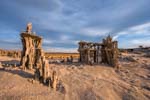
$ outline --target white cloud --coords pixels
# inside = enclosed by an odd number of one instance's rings
[[[115,40],[120,36],[117,35],[113,37],[113,40]]]
[[[45,44],[52,44],[54,42],[51,40],[44,39],[43,42]]]
[[[121,32],[117,33],[118,34],[114,36],[115,39],[119,38],[121,35],[127,35],[125,34],[130,35],[143,35],[150,36],[149,32],[150,34],[150,22],[149,22],[147,23],[146,23],[139,25],[134,26],[127,29]]]
[[[131,42],[134,46],[138,47],[137,46],[141,45],[146,46],[150,46],[150,40],[140,39],[133,39],[135,40],[131,40]]]
[[[150,28],[150,22],[140,25],[135,26],[130,29],[134,31],[141,30],[142,30]]]
[[[111,31],[109,30],[104,29],[90,28],[84,28],[86,29],[82,29],[80,33],[87,36],[91,36],[94,37],[99,36],[103,36],[109,33]]]
[[[77,48],[64,48],[54,47],[56,48],[45,47],[45,51],[48,52],[57,52],[70,53],[77,53],[77,51],[78,53]]]
[[[66,35],[62,35],[59,40],[53,40],[47,39],[43,39],[43,44],[47,44],[51,45],[52,44],[58,44],[62,43],[67,44],[77,45],[79,41],[77,40],[72,40],[72,38],[71,37]]]
[[[63,35],[59,38],[64,41],[66,40],[69,40],[71,37],[68,35]]]

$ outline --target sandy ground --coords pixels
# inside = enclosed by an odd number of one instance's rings
[[[32,81],[33,75],[33,71],[23,71],[17,67],[11,67],[6,65],[4,65],[8,67],[2,67],[1,65],[0,72],[0,100],[150,100],[150,58],[146,58],[141,55],[135,54],[124,54],[120,59],[119,63],[121,67],[119,71],[113,68],[106,65],[97,65],[91,66],[87,65],[75,64],[69,65],[71,64],[51,64],[50,66],[57,70],[58,70],[58,72],[59,78],[64,88],[60,89],[57,91],[55,91],[47,86],[35,81]],[[10,58],[6,57],[0,57],[0,61],[3,63],[18,63],[19,59]],[[132,57],[135,61],[130,60],[125,58]]]

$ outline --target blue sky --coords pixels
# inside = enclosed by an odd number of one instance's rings
[[[76,52],[78,47],[78,42],[81,40],[97,42],[100,42],[102,38],[106,37],[109,33],[115,39],[119,41],[119,48],[127,48],[136,47],[140,45],[150,46],[150,0],[1,0],[0,7],[0,48],[9,49],[22,49],[20,37],[19,35],[21,31],[24,31],[28,22],[32,22],[33,27],[33,31],[44,38],[43,42],[43,46],[44,50],[49,51],[59,51],[72,52]]]

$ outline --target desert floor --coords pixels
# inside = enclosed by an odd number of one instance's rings
[[[19,59],[16,59],[8,57],[0,57],[0,62],[2,63],[0,66],[0,100],[150,100],[150,58],[147,58],[142,55],[138,54],[123,54],[119,59],[120,70],[116,70],[116,69],[109,66],[103,64],[99,65],[93,65],[93,66],[78,64],[77,63],[71,64],[50,64],[50,67],[52,67],[59,72],[58,75],[62,85],[62,88],[60,88],[56,91],[55,91],[49,87],[44,85],[43,84],[33,80],[33,71],[25,70],[27,71],[22,71],[19,67],[11,66],[7,65],[6,63],[12,64],[14,63],[18,63]]]

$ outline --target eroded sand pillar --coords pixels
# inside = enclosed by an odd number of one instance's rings
[[[42,39],[41,37],[36,35],[32,33],[32,25],[30,22],[27,26],[26,31],[21,33],[20,35],[21,37],[23,47],[21,59],[21,62],[20,62],[23,69],[33,69],[34,67],[35,71],[34,75],[36,80],[41,81],[44,83],[46,83],[46,81],[50,78],[52,83],[51,87],[55,89],[56,90],[57,83],[58,78],[56,74],[56,71],[51,71],[51,74],[49,68],[49,64],[48,60],[45,59],[44,52],[42,48]]]

